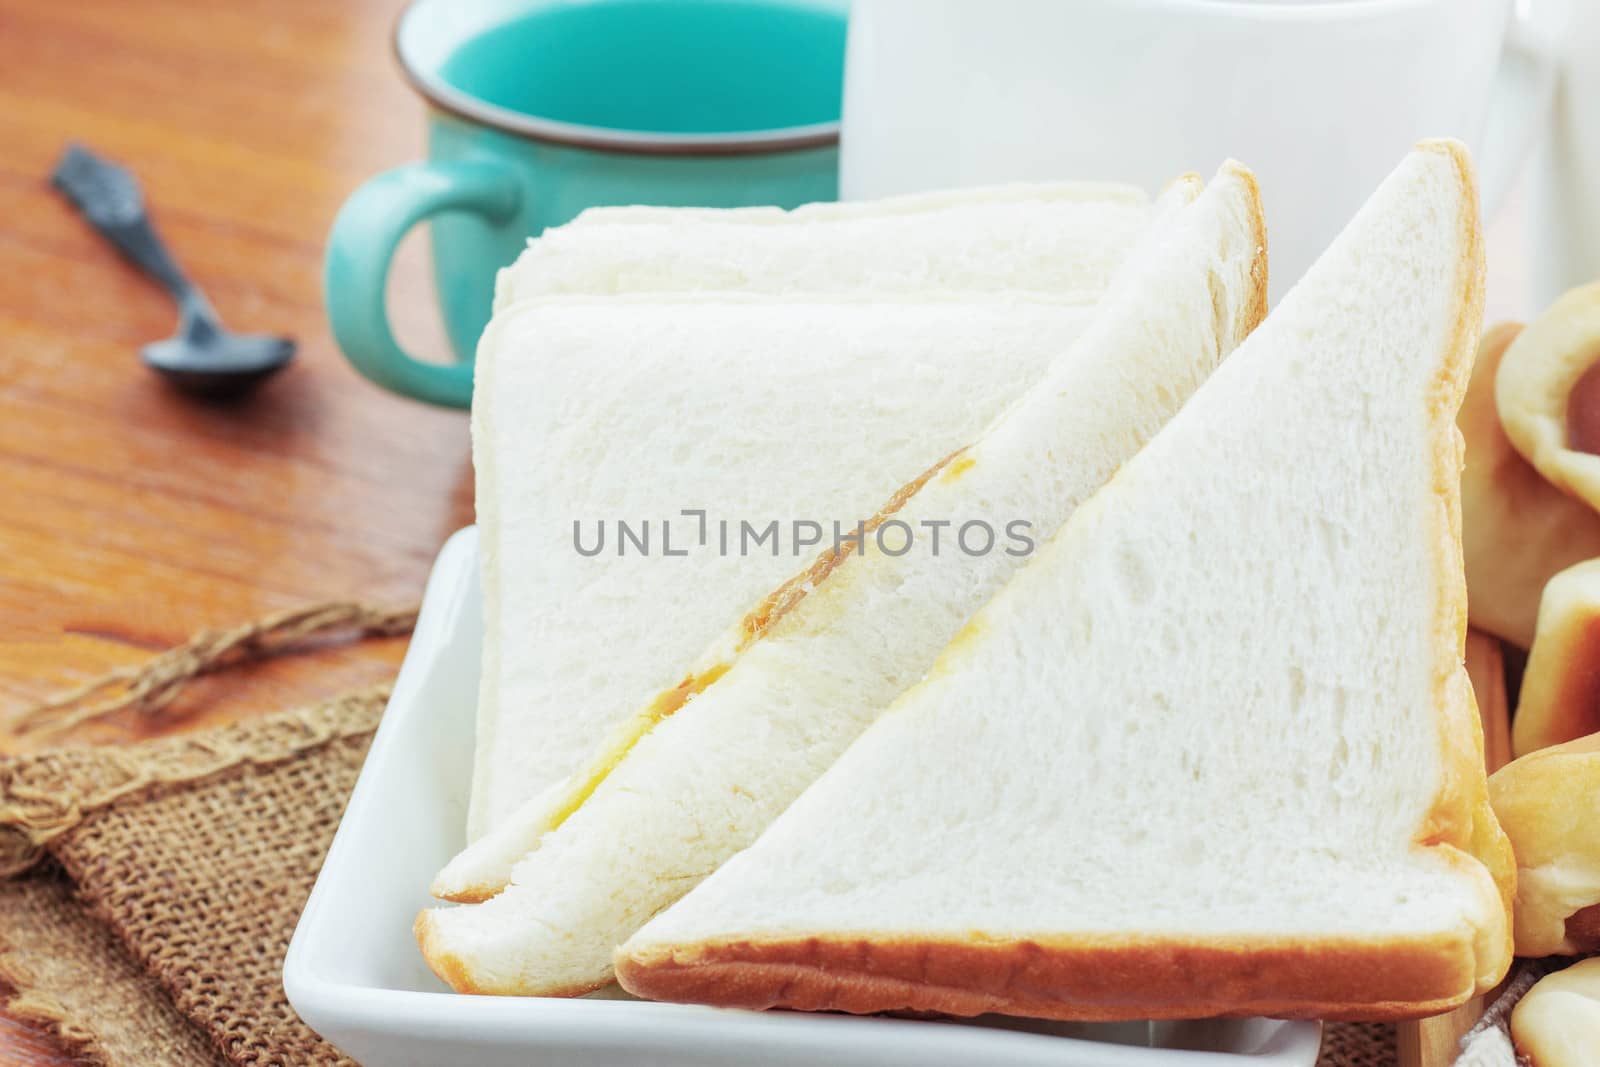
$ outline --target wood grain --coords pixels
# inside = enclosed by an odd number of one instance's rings
[[[113,666],[137,662],[202,628],[234,624],[286,606],[342,596],[396,604],[416,601],[433,555],[451,531],[471,521],[471,470],[465,417],[398,399],[361,380],[335,351],[320,308],[322,242],[344,197],[367,176],[421,154],[422,108],[393,69],[388,37],[401,0],[137,0],[0,0],[0,724],[23,705]],[[46,176],[68,140],[80,140],[137,171],[159,230],[231,326],[288,333],[300,341],[298,364],[246,402],[204,406],[165,389],[137,361],[138,345],[171,333],[176,317],[163,295],[110,252],[50,190]],[[283,660],[198,685],[162,723],[117,723],[88,735],[114,741],[310,700],[393,674],[405,642],[392,640]],[[390,295],[401,337],[417,351],[443,352],[421,239],[404,248]],[[0,1015],[0,1063],[50,1067],[76,1062],[22,1024]],[[0,752],[26,747],[0,725]]]
[[[339,203],[364,177],[421,151],[421,107],[401,85],[388,57],[388,35],[398,1],[197,4],[167,0],[76,0],[71,4],[0,2],[0,284],[0,598],[0,708],[45,695],[68,683],[181,640],[197,628],[234,623],[289,604],[341,595],[400,603],[415,599],[432,555],[449,531],[470,520],[471,477],[464,417],[395,398],[360,379],[335,352],[320,310],[321,245]],[[81,139],[138,171],[160,230],[230,323],[242,329],[287,331],[302,342],[299,363],[248,402],[202,406],[167,389],[137,362],[138,343],[170,333],[174,316],[163,295],[109,252],[47,187],[46,175],[68,138]],[[403,641],[255,670],[235,711],[258,709],[381,676],[392,669]],[[393,295],[402,331],[421,349],[441,349],[419,245],[402,261]]]
[[[1486,768],[1492,772],[1511,760],[1510,713],[1502,647],[1497,639],[1469,631],[1466,650],[1466,665],[1473,684],[1484,732]],[[1399,1025],[1398,1030],[1398,1067],[1451,1067],[1459,1051],[1459,1040],[1482,1016],[1488,997],[1479,996],[1449,1013]]]

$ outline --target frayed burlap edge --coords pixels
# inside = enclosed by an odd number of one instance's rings
[[[81,1057],[89,1057],[100,1063],[107,1062],[107,1055],[92,1032],[72,1024],[70,1011],[57,997],[42,990],[40,981],[27,966],[19,952],[0,944],[0,989],[8,988],[16,992],[4,1002],[6,1011],[14,1017],[44,1032],[70,1052]]]
[[[108,929],[81,908],[68,881],[54,864],[45,863],[25,876],[0,883],[0,986],[9,994],[0,997],[10,1016],[45,1034],[80,1061],[110,1067],[228,1067],[205,1036],[177,1011]]]
[[[63,748],[0,763],[0,878],[14,877],[38,863],[50,842],[82,823],[87,816],[121,799],[160,786],[192,783],[247,763],[265,765],[280,762],[337,739],[370,732],[390,689],[385,683],[321,704],[199,733],[158,739],[126,748]]]

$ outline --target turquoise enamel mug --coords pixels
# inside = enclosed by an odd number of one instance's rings
[[[325,302],[335,340],[358,371],[385,388],[435,404],[464,407],[471,403],[473,351],[491,313],[496,272],[516,258],[528,239],[592,206],[630,204],[727,207],[770,204],[788,207],[836,198],[838,121],[841,99],[847,0],[418,0],[399,19],[394,47],[404,74],[428,103],[428,158],[373,177],[349,198],[334,222],[324,265]],[[451,349],[449,363],[416,359],[398,345],[385,312],[385,287],[394,251],[412,226],[429,225],[436,288]]]

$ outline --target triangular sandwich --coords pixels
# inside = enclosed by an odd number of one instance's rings
[[[616,960],[623,987],[647,997],[749,1007],[1010,1014],[1078,1020],[1254,1014],[1376,1018],[1440,1013],[1497,982],[1509,966],[1511,855],[1487,802],[1481,734],[1463,661],[1466,610],[1459,523],[1460,438],[1454,424],[1480,322],[1483,263],[1470,163],[1456,142],[1426,142],[1410,155],[1268,319],[1181,411],[964,630],[923,683],[906,693],[761,839],[623,945]]]

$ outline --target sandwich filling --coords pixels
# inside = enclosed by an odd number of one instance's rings
[[[730,656],[690,673],[677,685],[656,695],[640,713],[620,724],[586,767],[575,774],[554,798],[546,822],[546,832],[557,829],[592,796],[598,787],[643,737],[726,674],[737,657],[770,632],[852,555],[863,540],[903,507],[931,478],[943,471],[946,481],[962,475],[977,462],[959,448],[898,490],[884,507],[861,525],[859,537],[822,553],[810,566],[779,586],[742,619],[738,628],[739,638]]]

